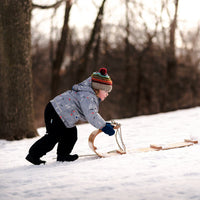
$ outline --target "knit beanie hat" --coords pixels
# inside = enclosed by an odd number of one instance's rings
[[[112,81],[110,77],[107,73],[107,69],[105,68],[100,68],[98,72],[95,72],[91,75],[92,79],[92,88],[95,89],[103,90],[109,92],[111,92],[112,88]]]

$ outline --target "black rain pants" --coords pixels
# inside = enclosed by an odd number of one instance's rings
[[[33,157],[35,158],[39,158],[43,156],[48,152],[52,150],[57,143],[58,143],[57,150],[57,156],[59,156],[63,157],[70,154],[77,140],[77,130],[76,126],[72,128],[67,128],[62,121],[58,115],[50,102],[49,102],[46,107],[45,109],[44,116],[46,128],[46,135],[45,135],[33,144],[29,150],[29,154]]]

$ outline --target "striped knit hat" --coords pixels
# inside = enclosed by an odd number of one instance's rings
[[[95,72],[91,75],[92,79],[92,88],[102,90],[109,92],[111,92],[112,88],[112,81],[110,77],[107,73],[107,69],[105,68],[100,68],[98,72]]]

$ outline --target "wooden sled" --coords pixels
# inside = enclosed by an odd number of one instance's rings
[[[192,144],[196,144],[199,142],[195,140],[185,139],[184,142],[172,143],[160,145],[155,144],[151,144],[149,147],[143,148],[139,148],[128,150],[127,153],[131,153],[148,152],[153,151],[168,150],[172,149],[186,147],[194,145]]]
[[[143,148],[139,148],[131,149],[126,151],[125,149],[120,148],[119,150],[115,150],[108,152],[104,152],[104,153],[99,151],[98,149],[94,144],[95,138],[103,131],[99,130],[94,130],[89,137],[88,142],[89,146],[93,151],[97,155],[102,158],[113,156],[120,155],[128,153],[133,153],[148,152],[153,151],[168,150],[178,148],[186,147],[191,146],[198,143],[199,142],[195,140],[185,139],[184,142],[172,143],[160,145],[155,144],[151,144],[149,147]],[[119,127],[120,126],[115,126],[114,129],[118,129]]]
[[[94,144],[95,138],[103,131],[99,130],[94,130],[96,131],[93,131],[90,135],[88,139],[88,142],[89,146],[93,151],[94,152],[100,157],[103,158],[113,156],[119,155],[126,154],[126,153],[125,149],[122,149],[119,145],[118,143],[119,149],[120,150],[115,150],[108,152],[100,152],[96,146]],[[114,129],[118,129],[120,128],[120,124],[114,124]]]

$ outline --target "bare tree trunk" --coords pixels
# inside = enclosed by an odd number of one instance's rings
[[[125,62],[124,64],[125,72],[123,85],[124,91],[126,97],[125,99],[123,94],[122,97],[121,101],[124,106],[121,107],[121,112],[125,113],[125,117],[130,117],[130,114],[127,113],[131,113],[131,116],[132,115],[136,115],[136,99],[135,92],[136,92],[135,88],[137,80],[136,79],[136,69],[133,63],[131,63],[131,59],[133,56],[133,51],[132,53],[130,47],[131,45],[129,40],[130,34],[130,23],[129,14],[130,10],[128,4],[129,4],[129,0],[126,0],[125,4],[126,8],[125,17],[126,21],[126,25],[125,30],[126,36],[124,42],[125,40],[125,47],[124,54]],[[128,88],[127,86],[128,84]]]
[[[89,57],[95,42],[97,42],[101,31],[103,15],[104,7],[106,0],[103,0],[96,18],[93,29],[91,33],[90,38],[85,48],[83,55],[81,57],[78,71],[77,72],[77,81],[79,82],[83,80],[88,74],[89,73],[88,64]]]
[[[94,54],[93,52],[94,58],[94,69],[96,65],[97,66],[98,66],[99,56],[99,52],[101,41],[101,35],[99,32],[98,36],[95,47],[94,48],[94,52],[93,50]]]
[[[178,6],[179,0],[174,0],[175,10],[173,19],[170,25],[170,31],[169,46],[167,49],[167,64],[166,81],[166,85],[165,104],[165,108],[166,110],[173,109],[178,109],[177,96],[176,84],[177,72],[176,52],[175,49],[176,49],[175,38],[176,31],[177,25],[177,20]]]
[[[147,93],[147,89],[145,92],[144,89],[145,88],[142,88],[144,74],[143,76],[144,72],[145,73],[142,68],[142,62],[146,54],[150,49],[153,43],[152,41],[155,35],[151,35],[147,34],[148,35],[148,39],[146,44],[143,49],[138,58],[137,65],[137,75],[138,79],[137,84],[136,100],[136,111],[137,115],[143,114],[147,114],[142,112],[143,108],[144,107],[143,102],[147,100],[143,98],[145,97],[141,95],[143,94],[141,93]],[[144,95],[147,96],[147,94]],[[149,94],[148,96],[150,96]]]
[[[170,74],[168,75],[173,75],[175,73],[176,69],[175,70],[176,66],[176,55],[175,50],[176,46],[175,41],[175,37],[177,24],[177,20],[178,6],[179,0],[174,0],[175,2],[175,10],[174,17],[170,25],[170,33],[168,53],[168,58],[167,56],[168,62],[168,70]]]
[[[70,12],[72,5],[72,0],[66,0],[66,6],[65,13],[64,22],[62,30],[61,37],[58,43],[56,51],[56,55],[54,60],[52,64],[52,72],[51,89],[51,97],[52,97],[56,96],[59,88],[60,80],[60,70],[64,59],[64,55],[67,44],[67,39],[69,32],[69,28],[68,24],[69,20]]]
[[[31,0],[2,0],[0,4],[0,100],[0,139],[6,139],[10,140],[21,139],[27,137],[33,137],[37,135],[37,133],[34,127],[33,100],[32,90],[31,49],[30,19],[31,13]]]

